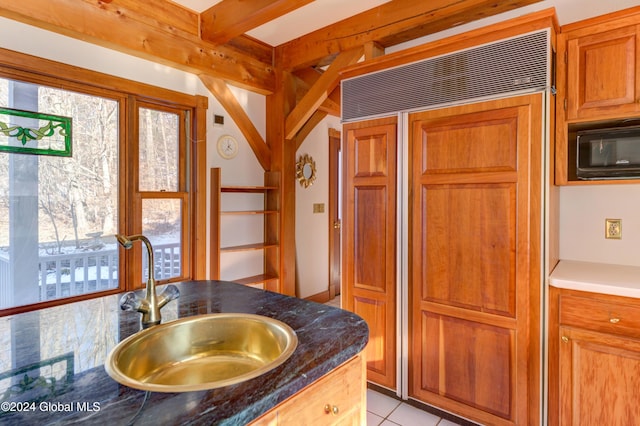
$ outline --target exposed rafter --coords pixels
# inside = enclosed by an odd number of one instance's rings
[[[225,110],[230,114],[232,119],[236,123],[247,140],[263,169],[266,170],[271,170],[271,154],[269,149],[264,140],[255,127],[241,105],[223,80],[212,77],[208,75],[201,75],[200,78],[203,83],[222,105]]]
[[[285,139],[292,139],[304,124],[318,108],[328,97],[331,92],[335,89],[339,82],[339,73],[343,68],[356,62],[362,57],[364,48],[360,47],[340,54],[316,82],[307,93],[286,118],[285,129]]]
[[[255,0],[251,1],[241,0],[223,0],[201,13],[201,39],[217,44],[223,44],[240,35],[309,3],[314,0]]]
[[[121,0],[109,4],[87,0],[32,0],[26,1],[0,0],[0,15],[45,29],[90,42],[196,74],[210,74],[252,91],[264,94],[272,93],[274,89],[274,79],[272,63],[264,63],[235,49],[203,42],[197,34],[197,28],[189,31],[191,19],[183,16],[175,26],[173,14],[184,9],[167,6],[170,2],[154,1],[154,8],[141,8],[139,0]],[[150,12],[157,7],[162,8],[163,13]],[[161,16],[167,21],[160,21]]]
[[[306,138],[311,132],[327,115],[325,112],[318,110],[309,119],[300,130],[294,139],[295,143],[295,149],[298,150]]]
[[[363,45],[369,42],[375,42],[385,48],[399,43],[444,30],[452,27],[535,3],[542,0],[506,0],[502,1],[488,0],[434,0],[426,1],[404,0],[394,0],[382,5],[318,30],[279,46],[282,50],[284,61],[282,65],[284,69],[293,70],[317,64],[325,57]]]
[[[295,74],[296,80],[296,95],[297,103],[307,94],[310,89],[317,81],[321,77],[323,73],[314,68],[305,68],[307,69],[297,71]],[[318,110],[326,112],[328,114],[340,117],[340,86],[338,85],[330,94],[328,98],[318,107]]]

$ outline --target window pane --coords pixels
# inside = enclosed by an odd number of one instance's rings
[[[0,106],[31,111],[72,117],[72,157],[0,153],[0,308],[17,306],[109,289],[118,287],[117,277],[118,253],[113,236],[117,227],[118,109],[118,103],[113,100],[0,78]]]
[[[179,154],[179,118],[177,114],[143,108],[139,108],[139,191],[169,191],[174,192],[179,190],[178,186],[179,166],[178,160]]]
[[[142,212],[142,220],[143,234],[151,241],[154,251],[154,271],[156,280],[164,280],[181,276],[181,267],[182,211],[180,199],[143,199]],[[146,254],[143,258],[143,269],[144,279],[148,279],[148,270]]]

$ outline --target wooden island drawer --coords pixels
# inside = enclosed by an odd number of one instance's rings
[[[640,338],[640,303],[634,300],[620,297],[615,300],[600,300],[593,298],[575,296],[562,294],[560,298],[560,311],[559,320],[561,325],[565,325],[579,327],[597,331]]]
[[[362,353],[304,389],[255,421],[250,426],[295,426],[299,425],[312,426],[322,426],[345,425],[357,426],[366,424],[365,400],[366,396],[366,375],[365,364]]]

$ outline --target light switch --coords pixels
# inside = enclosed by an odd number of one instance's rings
[[[325,209],[325,204],[323,203],[314,203],[313,206],[313,213],[324,213]]]

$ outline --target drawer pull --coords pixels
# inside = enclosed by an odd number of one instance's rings
[[[337,415],[339,414],[339,407],[335,405],[326,404],[324,407],[324,410],[326,414],[330,414]]]
[[[609,321],[610,323],[615,324],[619,323],[620,321],[620,319],[618,318],[610,318]]]
[[[561,338],[562,342],[567,343],[569,342],[569,338],[565,336],[562,336]]]

